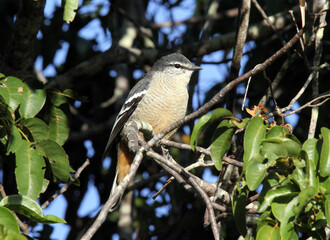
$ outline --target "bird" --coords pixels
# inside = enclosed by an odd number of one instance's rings
[[[131,164],[134,158],[134,154],[130,152],[126,141],[122,136],[122,129],[128,121],[136,120],[147,123],[152,126],[154,133],[157,134],[186,115],[188,101],[189,97],[187,88],[193,72],[202,68],[194,65],[183,55],[179,53],[173,53],[162,57],[156,61],[149,71],[145,75],[132,89],[129,93],[116,119],[112,129],[103,155],[103,159],[107,156],[114,142],[118,142],[118,146],[116,174],[111,190],[110,197],[116,191],[116,187],[121,183],[128,172]],[[110,207],[110,211],[114,211],[118,207],[121,200],[122,195],[119,200]],[[175,129],[163,138],[170,139],[177,129]]]

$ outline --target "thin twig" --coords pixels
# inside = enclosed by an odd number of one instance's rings
[[[60,195],[67,191],[67,190],[73,183],[73,181],[69,181],[57,192],[53,195],[46,201],[41,205],[41,209],[44,209],[53,201]],[[87,160],[81,165],[83,166],[79,167],[75,174],[73,178],[74,180],[78,179],[82,171],[90,164],[90,160],[89,159],[85,159]]]
[[[161,144],[168,146],[177,148],[181,149],[190,150],[192,151],[192,147],[190,145],[182,143],[175,142],[170,140],[162,139],[160,140]],[[226,162],[225,163],[233,165],[239,167],[243,167],[243,163],[239,161],[229,157],[224,156],[222,160]],[[206,155],[211,156],[210,150],[197,146],[196,147],[196,151]]]
[[[133,161],[128,173],[123,180],[119,185],[116,192],[112,195],[110,195],[108,199],[102,208],[92,225],[82,237],[81,240],[88,240],[92,238],[95,233],[100,227],[108,214],[111,207],[116,202],[127,187],[128,185],[134,177],[139,166],[143,158],[143,153],[144,149],[140,147],[140,149],[136,154]]]
[[[303,109],[309,107],[318,107],[320,106],[330,99],[330,94],[327,94],[320,96],[314,99],[307,103],[295,110],[285,114],[283,114],[284,117],[288,116],[302,110]],[[325,99],[321,102],[316,104],[313,104],[313,103],[318,101],[322,99],[325,98],[327,99]],[[283,109],[285,110],[281,109],[281,113],[282,112],[286,111],[286,108]]]
[[[257,1],[258,0],[252,0],[252,2],[255,6],[256,8],[264,19],[269,25],[278,37],[282,44],[284,46],[286,43],[283,37],[282,36],[276,28],[275,26],[270,20],[265,12],[262,8]]]
[[[218,240],[220,236],[219,233],[217,225],[215,220],[215,216],[211,201],[210,200],[208,196],[191,175],[185,171],[183,167],[178,164],[171,161],[167,161],[165,158],[151,150],[149,150],[146,154],[156,160],[156,162],[160,161],[161,162],[169,167],[174,171],[178,173],[185,178],[188,183],[198,192],[204,201],[206,205],[206,207],[209,213],[212,231],[213,233],[214,239]]]

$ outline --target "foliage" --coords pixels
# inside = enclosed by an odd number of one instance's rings
[[[17,188],[19,194],[12,194],[1,199],[0,206],[2,214],[0,214],[0,225],[2,228],[2,237],[5,239],[10,238],[12,234],[16,234],[20,233],[17,222],[13,214],[9,209],[39,223],[65,223],[64,220],[53,215],[43,215],[42,210],[36,201],[42,193],[46,191],[50,181],[68,182],[71,170],[68,158],[62,146],[68,136],[68,121],[67,117],[64,113],[67,103],[67,96],[65,92],[53,91],[46,91],[41,83],[34,79],[27,79],[24,81],[14,77],[1,75],[0,84],[0,95],[1,121],[0,126],[1,136],[0,140],[1,144],[1,157],[7,165],[15,165],[15,176]]]
[[[182,145],[170,148],[170,153],[178,164],[188,168],[194,179],[203,179],[200,185],[214,202],[216,221],[221,223],[221,236],[225,239],[237,239],[240,235],[253,239],[325,239],[330,217],[329,188],[330,163],[329,108],[329,61],[330,57],[328,24],[319,22],[320,17],[328,12],[306,12],[306,32],[302,41],[297,43],[274,62],[272,56],[297,34],[296,26],[301,29],[301,16],[296,1],[257,1],[274,25],[270,28],[252,0],[250,12],[249,27],[242,57],[232,61],[239,41],[235,36],[241,18],[239,8],[242,1],[225,0],[221,1],[153,1],[127,0],[121,1],[63,0],[61,6],[54,1],[20,1],[4,0],[0,3],[0,72],[4,73],[0,81],[0,182],[8,196],[0,197],[0,239],[52,239],[53,228],[64,223],[70,228],[67,239],[80,239],[90,225],[99,209],[107,200],[114,176],[116,152],[113,148],[110,157],[102,161],[102,155],[115,118],[128,92],[156,59],[169,52],[178,51],[203,67],[202,72],[193,76],[189,86],[190,99],[188,105],[188,113],[192,113],[225,88],[233,84],[235,69],[246,73],[268,59],[272,60],[270,65],[257,74],[252,74],[248,89],[243,81],[221,97],[205,115],[195,115],[196,123],[188,122],[181,126],[174,138]],[[133,234],[140,239],[213,239],[204,203],[194,191],[190,192],[188,186],[169,180],[170,176],[150,158],[145,158],[137,171],[135,184],[128,189],[128,193],[123,199],[120,210],[109,214],[93,238],[98,239],[110,239],[118,234],[124,239],[131,239]],[[91,164],[78,179],[62,196],[67,204],[64,219],[44,213],[42,207],[65,183],[73,181],[71,174],[80,167],[86,158],[91,158]],[[88,195],[92,189],[95,202],[88,202],[89,212],[83,216],[78,210]],[[30,236],[25,235],[20,221],[30,226]],[[247,93],[245,105],[258,107],[252,110],[240,110]],[[313,120],[315,120],[314,138],[308,136]],[[69,101],[77,98],[73,91],[88,101]],[[41,5],[46,2],[49,6],[46,12]],[[276,83],[272,91],[268,90],[270,83]],[[36,230],[36,223],[41,223],[42,230]],[[218,178],[214,184],[208,176]],[[291,101],[295,104],[283,110]],[[290,113],[296,120],[290,122]],[[293,19],[288,10],[293,10]],[[319,101],[310,102],[323,96]],[[261,98],[266,100],[260,105]],[[157,198],[151,199],[158,192]]]

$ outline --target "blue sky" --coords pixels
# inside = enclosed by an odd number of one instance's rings
[[[195,5],[194,0],[184,0],[181,5],[173,9],[171,15],[165,7],[155,1],[150,1],[147,11],[147,17],[151,17],[156,11],[155,20],[157,22],[171,21],[171,16],[176,21],[190,18],[193,14]],[[230,62],[226,64],[216,65],[202,65],[203,69],[200,73],[200,78],[199,85],[200,95],[193,95],[193,103],[196,108],[199,102],[203,101],[204,95],[211,86],[223,81],[226,76],[223,73],[227,71],[230,66]],[[92,21],[83,29],[79,33],[80,37],[87,39],[96,39],[98,43],[96,47],[99,51],[104,51],[110,48],[111,44],[111,37],[109,32],[104,32],[98,19]],[[100,209],[100,200],[92,179],[91,179],[88,186],[88,191],[79,209],[78,214],[81,218],[87,215],[94,216]],[[56,54],[54,61],[55,65],[50,65],[42,71],[46,77],[56,76],[56,71],[55,66],[59,66],[65,61],[66,56],[69,46],[67,42],[61,42],[61,49]],[[63,196],[59,196],[56,200],[51,203],[49,207],[44,210],[44,214],[52,214],[64,218],[66,207],[66,202]],[[102,6],[101,15],[107,14],[110,5],[101,0],[92,0],[89,5],[77,10],[82,13],[87,13],[95,11],[98,5]],[[70,229],[69,225],[61,224],[53,224],[54,230],[53,234],[51,235],[52,239],[65,239]],[[61,0],[55,0],[53,1],[46,1],[45,16],[51,17],[56,6],[61,6]],[[170,34],[173,39],[181,35],[185,30],[185,26],[183,25],[173,29],[165,28],[162,31]],[[223,57],[223,51],[218,51],[203,57],[203,61],[220,61]],[[208,181],[212,182],[216,181],[217,177],[212,175],[209,169],[203,177]],[[86,141],[85,146],[88,151],[89,158],[94,154],[91,141]],[[292,115],[285,119],[294,126],[298,116]],[[38,56],[35,65],[38,69],[42,69],[42,58]],[[248,56],[243,56],[241,65],[243,69],[248,59]],[[249,42],[245,50],[247,51],[254,47],[254,42]],[[167,208],[159,209],[158,214],[166,214]],[[242,84],[237,90],[244,93],[245,88]],[[104,162],[106,168],[110,166],[110,159]],[[63,29],[67,28],[65,23],[63,23]],[[150,192],[146,191],[145,194],[150,196]],[[37,37],[43,37],[40,32]],[[300,106],[294,105],[294,109]]]

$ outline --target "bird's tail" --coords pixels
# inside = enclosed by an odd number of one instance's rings
[[[110,197],[114,195],[115,194],[117,190],[117,186],[122,182],[124,178],[127,174],[134,158],[134,154],[130,153],[126,142],[124,141],[120,141],[119,145],[118,154],[117,165],[116,174],[111,190]],[[123,191],[117,201],[113,204],[111,206],[109,211],[111,212],[117,209],[121,201],[124,192]]]

